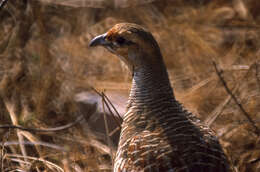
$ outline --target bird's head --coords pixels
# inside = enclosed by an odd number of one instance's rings
[[[105,33],[101,35],[97,36],[93,39],[91,41],[89,45],[91,47],[98,46],[102,46],[109,50],[112,53],[118,56],[122,60],[126,63],[130,70],[141,67],[145,65],[152,65],[156,64],[161,63],[162,59],[159,46],[158,45],[151,33],[144,28],[138,25],[129,23],[121,23],[117,24]]]

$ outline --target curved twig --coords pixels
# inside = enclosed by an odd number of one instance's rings
[[[84,116],[82,115],[81,115],[76,119],[77,120],[73,122],[59,127],[51,128],[44,129],[32,128],[28,128],[20,126],[14,125],[0,125],[0,128],[7,129],[18,129],[31,132],[55,132],[65,130],[74,126],[82,120]]]

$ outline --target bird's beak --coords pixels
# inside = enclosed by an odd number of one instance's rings
[[[110,42],[106,40],[106,37],[107,33],[97,36],[90,41],[89,46],[92,47],[101,45],[102,46],[107,46],[111,44]]]

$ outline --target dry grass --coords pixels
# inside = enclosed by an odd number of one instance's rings
[[[0,129],[1,171],[11,171],[17,169],[28,171],[111,171],[112,165],[112,157],[116,149],[119,129],[113,130],[118,127],[111,115],[106,116],[108,124],[105,128],[102,110],[102,104],[93,104],[93,100],[100,100],[100,97],[91,90],[91,86],[110,93],[120,100],[126,95],[130,85],[130,78],[124,66],[120,64],[119,60],[101,48],[93,50],[88,48],[88,43],[92,37],[104,32],[116,23],[121,22],[134,22],[145,26],[151,31],[159,43],[167,65],[176,97],[187,107],[215,130],[236,171],[245,172],[255,172],[260,170],[260,139],[255,133],[252,126],[223,86],[212,64],[213,59],[223,71],[222,75],[227,85],[253,121],[260,127],[260,34],[259,29],[260,20],[259,11],[260,3],[256,0],[211,1],[203,0],[163,0],[140,4],[135,1],[114,1],[117,3],[103,3],[106,1],[90,1],[84,4],[63,3],[63,5],[33,0],[35,1],[9,1],[0,12],[0,119],[2,128]],[[5,125],[48,130],[64,125],[65,129],[45,132],[41,131],[10,129]],[[89,99],[85,101],[76,100],[75,95],[83,92],[92,93]],[[83,116],[81,120],[70,127],[66,126],[76,121],[79,116]],[[106,129],[110,132],[111,138],[106,138]],[[115,6],[128,8],[114,8]]]

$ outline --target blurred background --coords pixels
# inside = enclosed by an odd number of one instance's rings
[[[122,22],[130,22],[142,25],[150,30],[158,42],[165,60],[176,97],[188,109],[195,114],[215,131],[236,172],[255,172],[260,171],[260,139],[257,130],[260,126],[260,1],[256,0],[96,0],[10,0],[5,2],[0,9],[0,148],[0,171],[70,171],[82,172],[111,171],[113,159],[117,146],[121,123],[131,83],[131,77],[123,64],[113,55],[102,48],[89,48],[88,43],[93,37],[105,32],[115,24]],[[236,103],[223,84],[223,80],[235,97]],[[215,69],[213,62],[217,63],[218,74]],[[119,114],[114,110],[110,102],[114,105]],[[243,107],[245,112],[241,111],[239,105]]]

